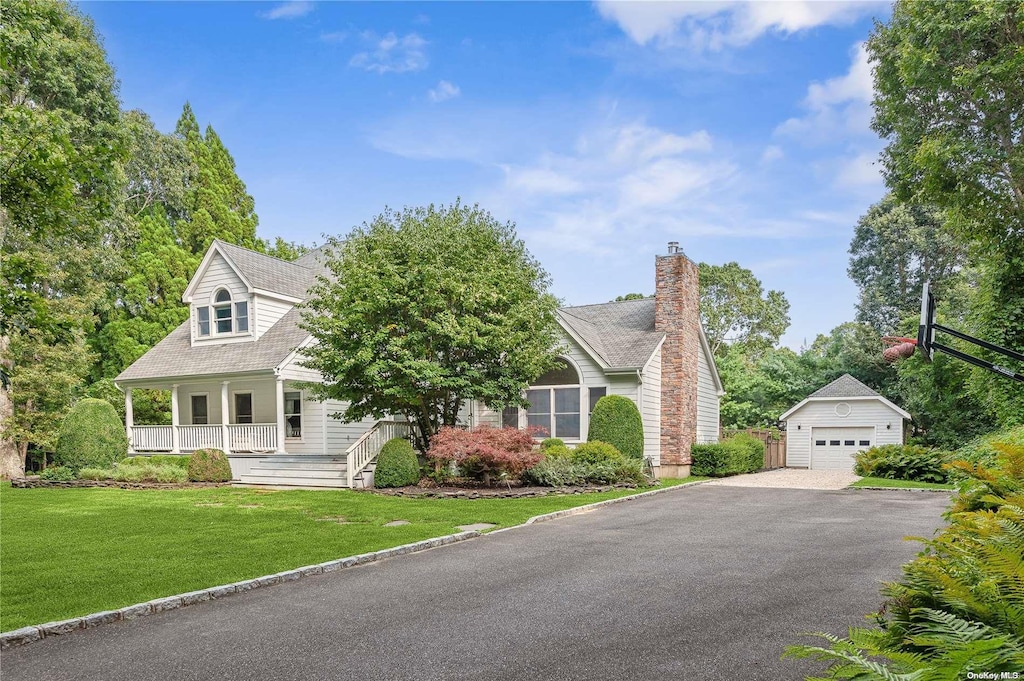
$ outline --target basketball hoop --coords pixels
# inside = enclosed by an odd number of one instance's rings
[[[913,356],[917,346],[917,341],[911,338],[886,336],[881,339],[887,346],[883,351],[883,358],[890,363]]]

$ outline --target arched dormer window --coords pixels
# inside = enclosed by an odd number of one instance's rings
[[[248,312],[248,300],[234,300],[230,291],[224,288],[216,290],[212,298],[212,305],[197,307],[197,331],[199,337],[207,337],[211,335],[211,329],[214,335],[223,335],[247,333],[249,329]]]
[[[559,358],[556,366],[537,379],[526,393],[526,399],[531,404],[527,412],[527,425],[542,427],[549,436],[575,440],[581,438],[581,389],[579,373],[569,361]]]

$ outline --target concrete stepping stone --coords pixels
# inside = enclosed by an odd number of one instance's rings
[[[385,527],[390,527],[401,526],[410,524],[410,521],[404,520],[395,520],[384,524]]]
[[[461,530],[464,531],[481,531],[492,528],[496,526],[495,524],[485,523],[476,523],[472,524],[456,526]]]

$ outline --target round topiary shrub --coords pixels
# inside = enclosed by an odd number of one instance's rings
[[[599,399],[593,409],[588,432],[588,441],[599,441],[609,443],[629,458],[643,459],[644,439],[642,418],[636,404],[631,400],[621,395],[608,395]]]
[[[420,469],[416,454],[410,442],[402,438],[395,438],[387,442],[382,448],[377,458],[377,466],[374,472],[374,486],[383,488],[388,487],[399,487],[416,484],[420,478]]]
[[[109,468],[127,454],[128,444],[125,428],[114,407],[109,403],[101,399],[85,398],[76,403],[64,419],[60,427],[53,463],[70,469],[76,473],[84,467]]]
[[[232,480],[232,474],[229,461],[225,453],[218,449],[210,448],[197,450],[189,457],[187,470],[189,480],[196,482],[226,482]]]
[[[539,447],[542,452],[546,452],[549,448],[556,447],[565,447],[565,443],[562,439],[558,438],[549,437],[542,440]]]
[[[589,441],[579,445],[571,451],[571,458],[572,462],[586,465],[605,464],[616,464],[622,461],[623,457],[622,453],[615,447],[608,443],[600,441]]]

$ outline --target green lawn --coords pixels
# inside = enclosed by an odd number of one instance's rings
[[[934,483],[899,480],[894,480],[885,478],[869,477],[864,477],[851,485],[851,487],[879,487],[892,488],[915,489],[932,489],[955,490],[955,485]]]
[[[457,532],[456,526],[481,522],[508,528],[539,514],[637,493],[633,490],[521,499],[410,499],[344,491],[271,491],[237,488],[132,491],[116,489],[14,489],[6,483],[0,489],[0,631],[107,610],[149,600]],[[410,520],[407,526],[383,527],[392,520]],[[689,480],[663,480],[663,485],[678,485]]]

